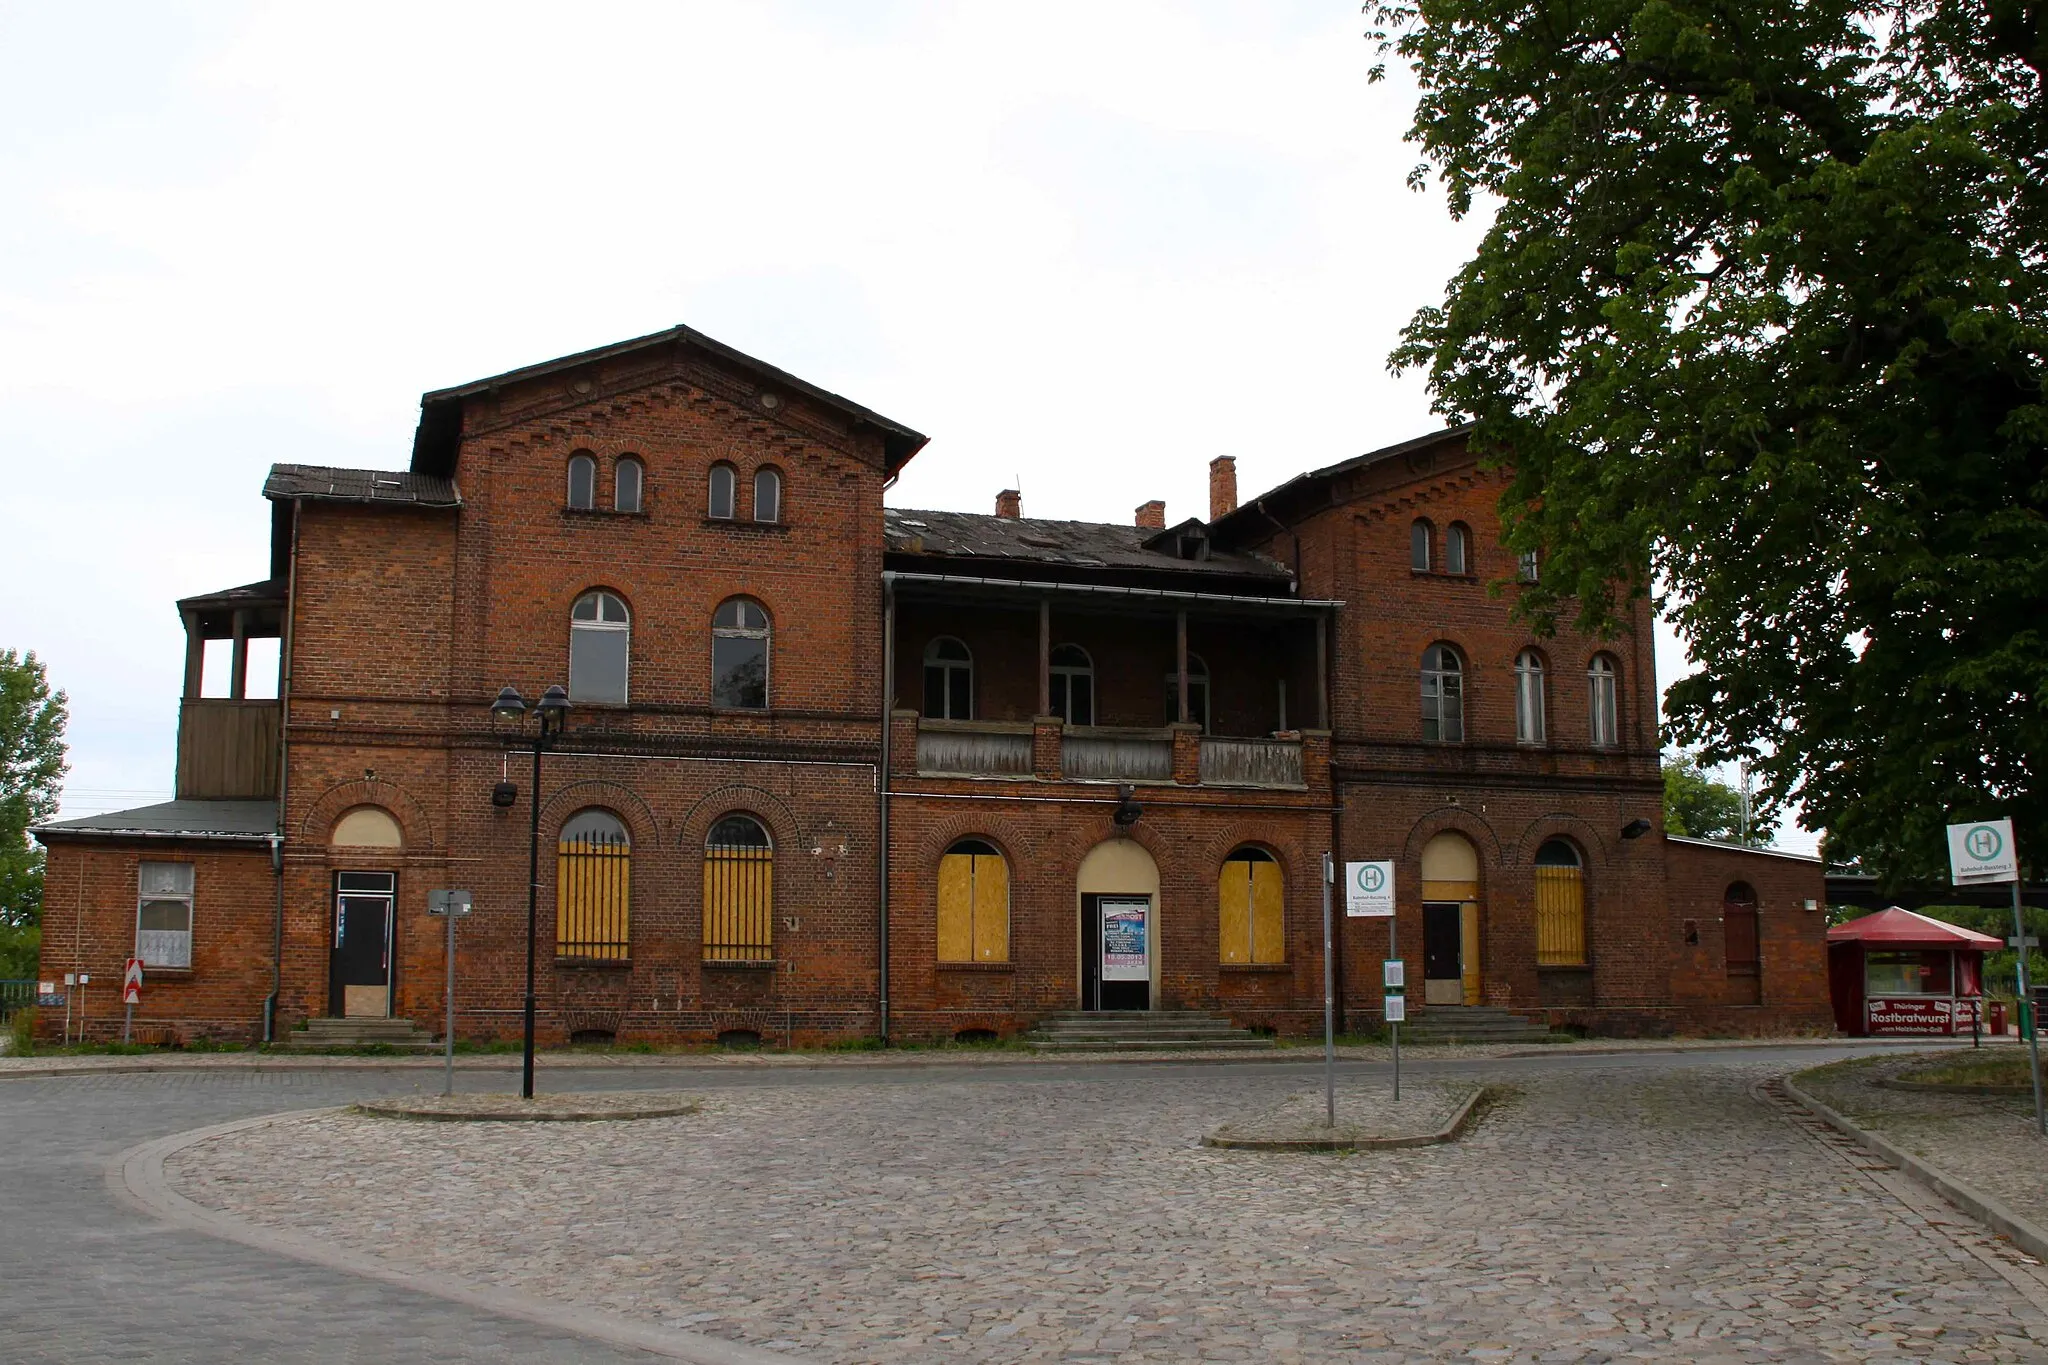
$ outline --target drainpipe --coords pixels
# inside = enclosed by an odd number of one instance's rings
[[[878,794],[878,1035],[885,1047],[890,1038],[889,1013],[890,945],[889,928],[890,780],[892,758],[894,641],[895,605],[890,575],[884,572],[882,583],[883,607],[883,658],[881,696],[882,728]]]
[[[301,502],[294,500],[292,507],[291,549],[287,579],[287,599],[282,627],[279,698],[277,831],[272,834],[271,847],[275,885],[272,987],[263,1004],[263,1040],[267,1045],[276,1041],[276,1012],[281,993],[284,926],[284,892],[282,851],[288,777],[289,698],[292,673],[292,649],[295,619],[295,595]]]

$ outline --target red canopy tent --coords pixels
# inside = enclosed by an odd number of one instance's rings
[[[2007,946],[2000,939],[1895,907],[1833,927],[1827,932],[1830,987],[1836,1022],[1843,1032],[1856,1036],[1880,1034],[1953,1034],[1975,1026],[1981,993],[1981,955]]]

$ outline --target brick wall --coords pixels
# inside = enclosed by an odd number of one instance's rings
[[[1672,841],[1666,844],[1669,935],[1675,949],[1670,992],[1691,1027],[1719,1032],[1762,1033],[1797,1027],[1833,1032],[1827,978],[1824,870],[1818,862],[1723,846]],[[1723,929],[1723,902],[1732,884],[1745,881],[1757,894],[1760,974],[1753,1005],[1745,1000],[1746,984],[1728,974]]]

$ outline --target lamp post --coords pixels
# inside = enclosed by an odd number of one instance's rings
[[[562,730],[570,704],[564,687],[551,684],[532,708],[538,723],[532,741],[533,763],[529,860],[529,874],[523,1031],[522,1098],[533,1099],[534,1091],[536,945],[537,941],[538,854],[541,802],[540,798],[541,756]],[[492,720],[509,722],[523,730],[528,704],[515,688],[507,684],[491,706]]]

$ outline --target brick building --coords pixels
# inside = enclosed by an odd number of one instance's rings
[[[1501,1006],[1602,1032],[1827,1027],[1821,870],[1815,861],[1663,837],[1648,607],[1622,640],[1531,639],[1511,616],[1513,583],[1542,569],[1500,549],[1493,507],[1500,485],[1451,430],[1307,474],[1240,506],[1230,459],[1212,461],[1210,515],[1169,524],[1155,501],[1122,526],[1027,519],[1013,490],[987,515],[884,508],[884,492],[925,437],[683,327],[427,395],[406,472],[275,466],[267,482],[273,548],[263,581],[178,603],[189,639],[174,802],[40,827],[49,855],[42,976],[82,971],[112,982],[132,952],[148,963],[141,1022],[168,1036],[277,1037],[313,1017],[440,1019],[444,941],[426,892],[468,887],[477,911],[459,925],[460,1031],[514,1035],[523,1006],[531,801],[539,800],[537,1007],[546,1039],[1004,1035],[1065,1009],[1199,1009],[1290,1032],[1321,1019],[1320,858],[1394,860],[1398,932],[1416,1009]],[[1355,1023],[1376,1021],[1386,921],[1339,920],[1341,1000]],[[277,640],[276,697],[249,697],[250,640]],[[564,687],[566,720],[533,769],[540,698]],[[110,991],[84,1006],[89,1033],[115,1025]]]

